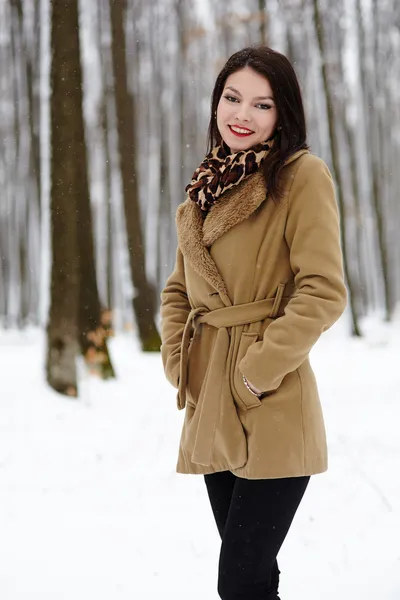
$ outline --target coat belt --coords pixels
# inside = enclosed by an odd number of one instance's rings
[[[230,340],[228,328],[259,322],[277,316],[279,308],[286,306],[290,298],[286,297],[278,300],[274,298],[216,309],[211,311],[204,307],[195,308],[189,314],[184,330],[181,345],[179,389],[178,394],[178,408],[183,409],[186,405],[186,398],[188,367],[188,351],[190,343],[191,333],[199,324],[206,324],[217,329],[217,336],[210,358],[202,393],[203,399],[192,458],[193,462],[204,465],[210,465],[212,458],[213,442],[220,412],[220,400],[223,386],[226,382],[226,371]]]

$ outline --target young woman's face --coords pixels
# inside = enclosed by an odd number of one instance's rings
[[[273,97],[272,89],[268,80],[250,68],[246,67],[230,75],[227,80],[217,108],[217,126],[223,140],[230,148],[232,152],[236,152],[247,149],[269,139],[274,132],[277,121],[277,112]]]

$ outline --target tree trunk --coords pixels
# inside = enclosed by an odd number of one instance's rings
[[[338,199],[341,216],[340,222],[344,264],[344,270],[349,290],[349,298],[352,320],[352,333],[356,336],[361,336],[354,299],[354,293],[353,284],[348,265],[346,231],[346,221],[345,206],[343,194],[343,185],[339,162],[339,153],[334,124],[333,99],[329,84],[326,63],[326,53],[324,35],[319,11],[318,0],[313,0],[313,14],[314,24],[321,60],[321,72],[326,102],[326,107],[328,118],[329,134],[333,173],[337,186]]]
[[[80,348],[89,367],[104,378],[114,376],[106,344],[108,324],[102,325],[95,267],[93,237],[83,113],[82,72],[80,58],[78,11],[78,0],[53,0],[51,42],[52,55],[51,80],[51,201],[53,259],[51,278],[51,302],[48,337],[47,375],[49,384],[58,392],[73,396],[77,395],[75,358]]]
[[[368,82],[371,86],[371,96],[375,102],[373,113],[375,124],[375,140],[372,147],[374,154],[374,181],[374,191],[373,195],[377,229],[381,259],[381,268],[382,272],[385,302],[385,320],[388,322],[392,320],[395,306],[393,295],[390,263],[391,253],[386,234],[388,215],[385,214],[387,209],[387,200],[386,196],[387,188],[387,160],[385,160],[385,145],[384,134],[387,138],[389,132],[385,133],[382,106],[388,107],[388,99],[385,95],[385,86],[386,80],[384,66],[380,63],[384,58],[384,50],[381,46],[382,28],[380,12],[384,10],[381,3],[378,7],[378,0],[372,0],[373,32],[373,78]]]
[[[114,227],[112,185],[112,153],[110,149],[110,133],[112,130],[112,121],[110,118],[110,112],[113,106],[114,100],[113,92],[111,51],[108,39],[109,33],[109,27],[108,0],[102,0],[99,5],[98,32],[101,69],[103,84],[103,95],[101,101],[100,116],[100,122],[102,133],[102,139],[105,163],[105,173],[104,177],[105,181],[106,207],[106,234],[107,238],[106,245],[106,298],[107,306],[110,312],[114,308],[117,302],[115,290],[114,255],[114,238],[117,234],[116,228]]]
[[[117,124],[119,143],[119,153],[128,244],[132,280],[136,294],[133,300],[133,308],[139,332],[142,347],[143,351],[160,351],[161,341],[155,323],[156,292],[147,280],[145,269],[145,259],[138,193],[137,173],[135,149],[135,125],[134,120],[135,112],[134,99],[128,88],[126,57],[126,40],[124,24],[124,17],[126,10],[126,0],[111,0],[112,51],[116,101]]]
[[[77,164],[76,156],[78,133],[76,113],[81,111],[81,92],[76,82],[76,74],[80,64],[79,47],[76,40],[78,36],[78,11],[77,0],[53,0],[51,20],[51,96],[50,101],[51,123],[51,185],[50,196],[52,256],[50,310],[47,332],[47,381],[56,391],[69,396],[77,396],[76,357],[79,349],[77,320],[79,296],[79,270],[77,240],[77,217],[80,182],[78,173],[82,165]]]
[[[259,17],[260,21],[259,29],[260,33],[260,43],[267,46],[267,37],[268,39],[267,30],[267,11],[266,0],[258,0]]]
[[[41,191],[40,164],[40,109],[38,105],[40,100],[35,97],[35,88],[38,84],[38,68],[34,69],[35,65],[39,59],[40,19],[38,1],[36,0],[33,6],[34,15],[35,33],[34,39],[36,44],[34,51],[34,56],[30,55],[29,49],[24,35],[23,22],[23,7],[22,0],[11,0],[11,4],[16,12],[18,20],[21,39],[21,47],[23,51],[23,58],[26,75],[28,110],[29,121],[30,141],[31,145],[30,152],[30,168],[37,187],[37,196],[40,207]]]
[[[357,293],[355,297],[363,314],[365,314],[368,304],[368,300],[366,296],[367,284],[367,278],[362,248],[362,210],[359,187],[357,177],[357,162],[355,142],[354,137],[354,133],[346,121],[346,117],[344,114],[343,119],[344,132],[349,150],[351,177],[351,183],[354,205],[355,223],[355,230],[356,262],[358,274],[358,284],[355,289]]]
[[[19,327],[24,328],[29,322],[34,322],[38,319],[39,305],[39,289],[37,268],[39,247],[37,240],[39,236],[40,184],[40,162],[38,129],[34,125],[34,87],[35,83],[32,65],[34,58],[30,54],[24,27],[24,17],[22,0],[11,0],[11,16],[12,24],[11,28],[13,55],[13,78],[15,82],[17,103],[20,108],[16,122],[20,123],[15,132],[16,136],[22,139],[19,150],[15,183],[18,187],[16,208],[18,223],[14,233],[18,234],[20,282],[19,280],[20,309],[17,321]],[[27,129],[30,133],[29,146],[25,139]]]
[[[99,296],[97,283],[91,207],[88,174],[88,166],[83,109],[83,83],[78,22],[78,9],[76,13],[77,23],[75,31],[75,40],[78,58],[75,69],[76,102],[77,101],[75,118],[76,132],[76,145],[75,149],[76,169],[78,175],[77,202],[77,237],[79,256],[79,303],[78,312],[79,340],[82,353],[91,372],[105,379],[115,377],[107,346],[107,340],[110,328],[110,314],[108,310],[102,313]]]
[[[388,252],[384,232],[384,220],[382,202],[382,196],[379,177],[380,166],[379,147],[379,128],[377,110],[375,106],[376,86],[376,77],[375,70],[379,67],[376,63],[377,54],[376,50],[372,51],[367,47],[367,33],[360,0],[357,0],[356,4],[358,31],[358,39],[360,58],[360,74],[364,104],[364,112],[366,116],[366,128],[367,142],[366,154],[369,165],[371,181],[371,194],[372,206],[375,218],[378,247],[378,258],[380,274],[383,281],[383,288],[379,294],[383,301],[385,312],[385,319],[389,322],[391,315],[390,301],[391,289],[389,278]],[[371,29],[374,37],[373,45],[375,49],[376,42],[375,24]],[[369,69],[367,66],[369,61]]]

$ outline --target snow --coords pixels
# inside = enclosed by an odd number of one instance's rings
[[[6,600],[160,600],[219,600],[215,590],[219,541],[201,477],[176,475],[175,464],[183,414],[175,409],[175,393],[164,378],[159,355],[143,356],[131,334],[117,336],[110,347],[119,379],[105,383],[83,376],[80,400],[68,400],[52,392],[45,384],[43,372],[45,341],[43,332],[31,330],[23,332],[0,332],[0,357],[2,384],[0,416],[0,596]],[[342,321],[323,337],[311,355],[322,395],[330,448],[330,468],[327,474],[314,476],[280,555],[282,600],[397,600],[400,596],[400,549],[397,541],[400,528],[400,441],[399,430],[400,350],[400,323],[390,327],[368,323],[366,340],[349,339],[344,332],[346,324]]]

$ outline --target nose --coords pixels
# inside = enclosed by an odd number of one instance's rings
[[[249,111],[249,107],[248,107],[243,103],[242,102],[239,106],[235,116],[235,119],[239,122],[247,122],[250,120]]]

